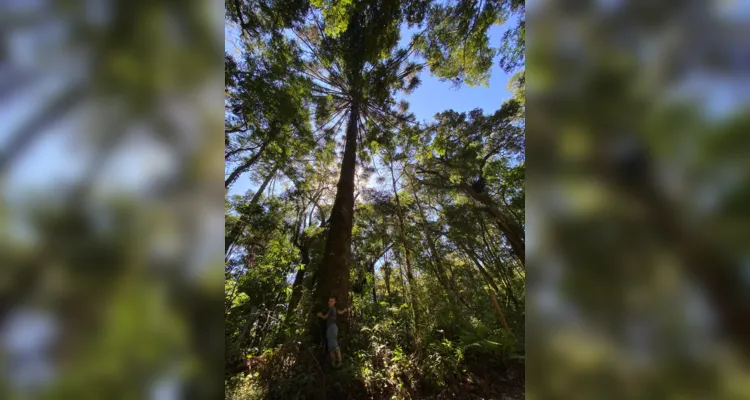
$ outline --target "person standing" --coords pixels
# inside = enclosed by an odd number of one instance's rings
[[[338,328],[336,324],[337,320],[337,316],[349,311],[349,309],[338,310],[335,306],[336,302],[336,296],[331,296],[328,300],[328,309],[325,314],[318,312],[317,316],[325,320],[326,322],[326,337],[332,363],[334,367],[339,367],[342,363],[342,358],[337,339],[338,332]],[[338,365],[336,365],[336,355],[338,359]]]

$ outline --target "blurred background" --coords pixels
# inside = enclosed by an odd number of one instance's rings
[[[528,0],[527,106],[528,202],[527,396],[531,399],[750,399],[750,245],[750,146],[748,17],[748,1]],[[223,3],[218,1],[122,0],[7,0],[0,2],[0,334],[0,398],[214,398],[223,393],[222,279],[223,195],[222,84]]]
[[[750,1],[633,0],[629,1],[535,1],[527,1],[528,38],[527,57],[527,236],[529,268],[527,298],[527,398],[538,399],[750,399],[750,375],[747,368],[750,344],[750,116],[748,109],[750,74]]]
[[[223,252],[224,211],[223,112],[223,2],[190,0],[6,0],[0,2],[0,266],[0,398],[100,399],[105,398],[217,398],[223,395]]]

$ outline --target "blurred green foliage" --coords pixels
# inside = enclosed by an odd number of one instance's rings
[[[0,6],[0,86],[4,125],[0,130],[0,260],[3,275],[0,291],[1,398],[139,398],[169,394],[185,398],[214,398],[221,395],[222,375],[220,240],[222,188],[217,185],[223,165],[219,160],[223,145],[219,134],[222,114],[215,106],[221,101],[221,68],[222,8],[218,2],[188,1],[114,1],[88,2],[77,1],[5,2]]]
[[[254,185],[244,196],[226,196],[226,237],[236,238],[225,254],[225,357],[226,397],[235,399],[272,398],[448,398],[452,396],[494,397],[502,393],[519,399],[523,386],[525,268],[524,263],[524,95],[522,70],[511,82],[514,96],[493,113],[478,109],[467,114],[447,110],[425,125],[416,123],[405,101],[397,103],[394,96],[402,90],[407,94],[419,84],[417,75],[424,64],[440,77],[473,85],[485,79],[499,51],[489,48],[488,30],[511,16],[523,24],[523,5],[517,2],[492,2],[477,5],[470,2],[370,1],[315,1],[303,18],[291,11],[287,23],[243,27],[257,9],[283,10],[287,2],[228,2],[228,19],[241,27],[242,55],[226,57],[227,83],[227,158],[232,174],[234,152],[254,137],[254,148],[243,150],[251,160],[264,150],[263,124],[247,130],[247,137],[232,131],[236,121],[278,119],[272,96],[257,88],[285,89],[297,82],[310,89],[291,112],[315,122],[311,146],[288,143],[287,157],[270,157],[276,168],[267,168],[258,159],[246,171]],[[341,369],[331,369],[312,309],[319,312],[320,292],[327,297],[331,282],[350,289],[352,315],[338,322],[349,329],[339,331],[345,362]],[[333,201],[352,183],[354,200],[351,255],[334,253],[335,259],[344,258],[349,277],[330,267],[329,232],[337,228],[330,215],[342,212]],[[344,180],[353,164],[339,165],[336,139],[344,129],[355,132],[357,163],[352,182]],[[501,63],[511,71],[522,66],[524,35],[516,33],[508,36]],[[263,58],[257,50],[281,40],[290,45],[283,52],[295,60],[277,75],[268,63],[279,57]],[[408,49],[396,49],[402,22],[424,26]],[[456,40],[455,28],[469,36],[469,42]],[[460,53],[469,56],[458,64],[450,55]],[[258,85],[242,77],[258,77]],[[344,125],[346,114],[357,114]]]
[[[747,264],[746,204],[742,199],[748,188],[746,135],[746,71],[739,56],[747,51],[738,42],[743,2],[636,1],[626,2],[544,2],[529,8],[528,26],[534,37],[528,44],[527,116],[528,142],[527,218],[534,249],[529,253],[528,322],[528,397],[543,399],[598,398],[744,398],[750,396],[746,363],[750,348]]]

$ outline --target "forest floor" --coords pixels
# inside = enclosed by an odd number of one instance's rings
[[[505,370],[492,370],[478,365],[473,367],[463,376],[439,388],[429,387],[425,382],[413,382],[400,388],[391,388],[380,393],[367,388],[365,382],[352,376],[346,368],[335,369],[328,366],[322,367],[326,375],[325,397],[320,397],[329,400],[358,399],[389,400],[394,398],[415,399],[433,399],[437,400],[458,399],[497,400],[516,400],[525,398],[525,387],[523,365],[510,366]],[[404,376],[401,381],[409,381]]]
[[[502,367],[485,365],[476,363],[465,366],[460,376],[455,376],[440,385],[430,384],[421,370],[415,366],[405,370],[375,371],[368,377],[362,376],[362,367],[353,360],[345,358],[344,364],[338,368],[333,368],[328,361],[321,364],[307,362],[300,358],[295,366],[281,370],[273,368],[262,372],[259,379],[247,380],[236,389],[229,392],[226,398],[231,400],[270,399],[322,399],[326,400],[363,399],[383,400],[398,399],[426,399],[445,400],[450,399],[513,400],[525,398],[525,387],[524,364],[519,362]],[[373,378],[374,375],[385,378]]]

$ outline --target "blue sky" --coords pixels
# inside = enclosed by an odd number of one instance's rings
[[[5,200],[22,201],[28,190],[50,193],[73,182],[82,171],[88,156],[84,146],[73,138],[72,132],[82,129],[79,118],[72,116],[57,123],[14,164],[2,186],[14,190],[2,190]],[[506,89],[508,76],[494,63],[489,87],[466,87],[454,88],[450,82],[442,82],[425,71],[421,73],[422,84],[410,95],[405,97],[419,121],[431,120],[434,114],[445,110],[468,111],[478,107],[488,112],[496,110],[504,100],[510,96]],[[40,98],[47,98],[57,91],[71,74],[60,72],[38,81],[27,91],[4,101],[0,116],[4,123],[0,128],[0,147],[4,146],[12,131],[39,110],[29,104],[37,104]],[[144,178],[162,174],[167,170],[162,152],[150,152],[146,154],[141,150],[127,152],[132,158],[122,161],[129,167],[119,168],[122,164],[112,166],[107,170],[119,170],[117,181],[119,185],[126,182],[136,187]],[[256,186],[243,175],[231,190],[231,194],[241,194]],[[490,32],[491,42],[495,47],[500,44],[503,28],[496,25]],[[237,32],[225,27],[225,48],[232,53],[231,39]],[[12,46],[15,53],[32,51],[30,47],[20,44]],[[407,44],[413,32],[403,29],[402,44]],[[140,154],[136,160],[133,154]]]
[[[506,89],[510,76],[501,69],[496,58],[492,68],[488,86],[469,87],[464,85],[457,88],[450,82],[441,80],[431,75],[426,68],[420,75],[421,85],[409,95],[401,97],[409,102],[410,110],[420,122],[431,121],[436,113],[451,109],[458,112],[465,112],[480,108],[489,113],[498,109],[503,101],[511,97],[511,93]],[[238,179],[230,189],[229,194],[243,194],[250,190],[256,190],[259,185],[252,182],[246,175]],[[503,26],[495,26],[490,29],[490,42],[492,46],[499,47],[502,39],[503,30],[516,24],[515,19],[511,19]],[[237,54],[236,46],[238,33],[235,27],[227,26],[225,30],[225,47],[228,53]],[[411,37],[416,29],[409,30],[405,24],[402,28],[400,47],[407,47]],[[382,258],[376,263],[376,270],[380,270]],[[371,183],[375,179],[377,174],[372,174]],[[280,185],[276,185],[276,189],[280,190]],[[288,279],[293,279],[293,273]]]
[[[495,60],[492,69],[488,87],[469,87],[464,85],[458,88],[448,81],[441,81],[435,77],[426,69],[420,74],[421,84],[417,89],[408,96],[401,96],[410,103],[410,109],[419,121],[430,121],[436,113],[451,109],[460,112],[470,111],[476,108],[481,108],[487,113],[497,110],[504,101],[512,96],[506,88],[510,76],[503,71]],[[249,181],[248,177],[242,176],[230,190],[230,194],[242,194],[259,186]],[[490,42],[492,46],[499,47],[505,27],[513,25],[517,22],[513,19],[507,22],[505,26],[494,26],[490,30]],[[235,47],[237,30],[227,26],[225,40],[225,49],[231,54],[235,53]],[[402,31],[400,45],[406,48],[415,29],[409,30],[404,24]]]

